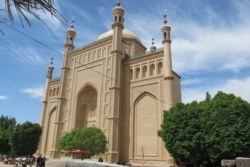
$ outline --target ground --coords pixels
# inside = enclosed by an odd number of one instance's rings
[[[66,163],[67,160],[63,159],[50,159],[46,161],[46,165],[44,166],[49,167],[65,167]],[[147,165],[138,164],[133,166],[134,167],[143,167],[141,166],[146,167],[169,167],[167,166],[159,166],[151,165],[147,166]],[[13,164],[3,164],[3,162],[0,162],[0,167],[13,167]],[[32,167],[36,167],[36,164],[35,164],[33,165],[32,166]],[[21,165],[17,166],[20,167],[21,167]],[[31,166],[26,166],[29,167]]]
[[[67,160],[51,159],[53,160],[49,160],[47,161],[45,166],[48,167],[65,167],[66,161]],[[3,164],[3,162],[0,162],[0,167],[13,167],[13,164]],[[36,164],[35,164],[33,165],[32,166],[32,167],[36,167]],[[21,167],[21,165],[18,166]],[[28,165],[27,167],[29,167]]]

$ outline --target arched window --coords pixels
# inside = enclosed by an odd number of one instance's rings
[[[105,57],[106,55],[106,48],[104,47],[102,51],[102,57]]]
[[[140,72],[140,68],[138,68],[140,67],[136,68],[136,72],[135,77],[137,79],[139,79]]]
[[[130,80],[133,80],[133,69],[131,69],[130,68],[129,73]]]
[[[56,94],[58,97],[59,93],[59,87],[57,87]]]
[[[163,67],[162,62],[159,62],[157,66],[157,74],[162,74],[162,71]]]
[[[164,33],[164,40],[168,39],[167,38],[167,35],[165,31]]]
[[[150,67],[150,76],[153,76],[154,74],[155,69],[155,65],[153,64],[151,64]]]
[[[53,88],[53,96],[57,95],[56,94],[56,88]]]
[[[50,87],[49,93],[49,97],[53,96],[52,95],[52,89]]]
[[[142,75],[143,78],[147,77],[147,66],[143,66]]]

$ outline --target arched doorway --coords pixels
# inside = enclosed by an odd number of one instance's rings
[[[147,92],[143,92],[135,101],[134,106],[134,119],[133,123],[134,137],[134,151],[133,149],[134,154],[134,158],[139,158],[143,156],[148,157],[157,156],[158,151],[157,144],[158,136],[157,138],[158,116],[157,101],[156,97],[151,94]]]
[[[97,97],[97,93],[96,89],[89,85],[88,85],[79,93],[77,105],[76,119],[75,126],[77,128],[81,128],[89,126],[95,126],[96,124]]]

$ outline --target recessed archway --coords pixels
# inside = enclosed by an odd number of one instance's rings
[[[156,156],[158,152],[157,151],[157,142],[158,138],[157,137],[158,113],[157,104],[157,100],[155,96],[147,92],[143,92],[135,101],[134,106],[134,119],[133,123],[134,139],[134,151],[133,149],[134,154],[134,158],[137,158],[142,156],[142,154],[146,157]]]
[[[79,94],[77,104],[76,120],[75,123],[76,128],[81,128],[89,126],[94,126],[96,125],[97,99],[97,93],[96,89],[89,85],[88,84]]]

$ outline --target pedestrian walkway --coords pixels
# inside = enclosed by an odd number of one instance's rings
[[[65,167],[66,165],[66,160],[54,159],[48,159],[45,164],[45,167]],[[0,167],[14,167],[14,164],[5,164],[2,162],[0,162]],[[33,164],[32,167],[36,167],[36,164]],[[22,167],[20,164],[18,167]],[[31,166],[26,166],[29,167]]]

